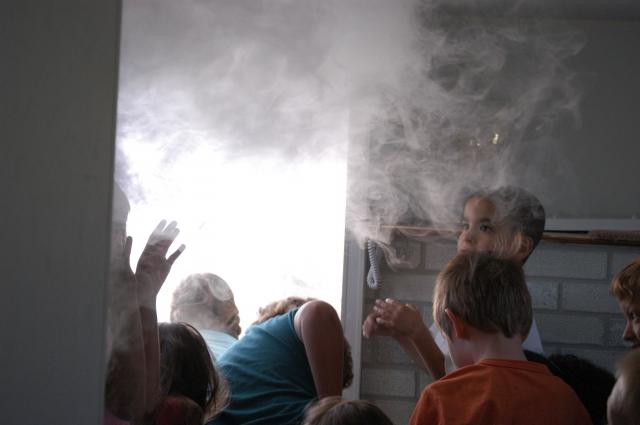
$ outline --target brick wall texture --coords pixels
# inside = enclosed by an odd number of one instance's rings
[[[625,322],[615,299],[609,292],[609,283],[615,273],[640,255],[640,247],[560,244],[542,241],[524,266],[528,284],[532,296],[534,312],[546,354],[574,354],[612,371],[616,362],[628,349],[621,337]],[[430,377],[422,372],[392,339],[387,337],[376,337],[369,340],[363,339],[361,387],[362,398],[374,401],[387,413],[396,425],[406,424],[424,387],[431,382]],[[416,305],[423,314],[427,325],[432,323],[432,294],[437,273],[455,253],[455,242],[431,240],[425,242],[411,241],[402,243],[402,255],[409,258],[401,269],[393,270],[383,266],[383,283],[378,290],[365,289],[365,316],[375,299],[391,297]]]

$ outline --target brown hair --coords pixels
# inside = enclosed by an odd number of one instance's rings
[[[635,349],[624,357],[618,365],[618,379],[608,400],[607,407],[607,414],[610,425],[631,425],[640,423],[640,403],[637,402],[640,398],[640,349]]]
[[[545,211],[538,198],[529,192],[522,188],[514,186],[503,186],[489,192],[485,197],[493,203],[498,213],[514,226],[515,231],[522,234],[531,239],[533,243],[532,250],[536,247],[542,237],[545,225]]]
[[[193,326],[183,323],[160,323],[158,327],[160,342],[160,381],[162,398],[172,395],[182,395],[192,400],[203,410],[205,418],[214,415],[224,408],[228,400],[227,386],[214,365],[206,344],[199,332]]]
[[[502,332],[508,338],[519,335],[524,339],[528,334],[532,321],[531,297],[525,283],[524,274],[521,265],[511,260],[498,258],[482,253],[461,253],[448,263],[444,270],[439,274],[434,292],[433,317],[438,326],[448,335],[452,336],[452,327],[445,310],[449,309],[470,325],[486,333]]]
[[[626,266],[619,272],[614,277],[611,284],[611,291],[616,298],[621,301],[625,301],[634,303],[640,301],[640,257]]]
[[[359,425],[363,424],[372,425],[394,425],[382,410],[370,402],[363,400],[345,401],[337,397],[326,397],[311,405],[306,412],[303,425]]]
[[[353,374],[353,362],[351,350],[351,346],[345,337],[344,342],[343,367],[343,388],[348,388],[353,382],[354,375]]]

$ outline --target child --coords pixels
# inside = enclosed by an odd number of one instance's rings
[[[631,343],[633,348],[640,348],[640,257],[619,272],[614,278],[611,284],[611,291],[618,300],[621,309],[627,321],[623,334],[623,339]]]
[[[410,421],[410,425],[455,424],[523,424],[567,425],[592,424],[588,414],[573,390],[560,379],[552,375],[545,365],[527,361],[521,347],[532,321],[531,299],[526,286],[521,266],[514,261],[492,257],[485,254],[463,253],[452,260],[438,276],[434,296],[434,321],[444,334],[453,360],[459,369],[428,386],[423,392]]]
[[[303,425],[359,425],[363,424],[372,425],[393,425],[390,419],[375,405],[365,400],[345,401],[338,397],[327,397],[310,406],[307,411]]]
[[[608,425],[635,425],[640,423],[640,350],[634,350],[626,355],[618,365],[618,378],[609,398],[607,405]]]
[[[545,218],[544,209],[536,197],[521,188],[511,187],[504,187],[488,192],[476,192],[467,198],[464,204],[461,231],[458,239],[457,252],[489,252],[501,257],[510,258],[522,264],[526,261],[541,239],[544,230]],[[431,327],[431,334],[424,323],[420,314],[413,306],[390,299],[376,301],[376,305],[363,324],[363,336],[368,337],[375,334],[393,336],[408,354],[426,371],[437,379],[453,368],[444,338],[435,325]],[[523,344],[523,349],[542,354],[543,349],[539,334],[534,320],[531,330]]]
[[[344,355],[348,352],[339,318],[335,310],[327,303],[317,300],[307,302],[303,299],[291,297],[260,310],[260,322],[249,327],[245,335],[218,360],[219,368],[229,383],[231,394],[230,405],[208,425],[221,425],[242,423],[248,425],[301,424],[307,404],[320,397],[340,396],[344,387],[352,378],[352,373],[344,373],[345,365]]]
[[[213,363],[206,344],[202,337],[194,327],[183,323],[161,323],[159,327],[160,353],[160,370],[161,376],[160,383],[162,402],[153,414],[153,423],[157,425],[177,425],[183,423],[187,424],[202,425],[205,419],[211,418],[223,408],[227,401],[226,385],[220,377]]]

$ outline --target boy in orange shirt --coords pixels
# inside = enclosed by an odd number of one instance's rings
[[[522,343],[528,334],[532,321],[531,299],[526,286],[521,266],[510,260],[500,259],[481,254],[463,253],[452,260],[439,275],[434,293],[434,320],[445,335],[452,358],[458,369],[430,385],[424,390],[411,418],[410,425],[457,424],[520,424],[571,425],[592,424],[589,415],[572,389],[560,379],[556,377],[542,364],[527,361],[522,350]]]

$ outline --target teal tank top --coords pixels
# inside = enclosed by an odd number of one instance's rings
[[[313,378],[303,344],[295,332],[293,319],[298,309],[286,313],[250,327],[242,338],[227,350],[217,363],[220,371],[228,381],[231,394],[230,403],[221,414],[206,425],[233,425],[237,424],[250,425],[278,425],[301,424],[306,406],[317,397]]]

